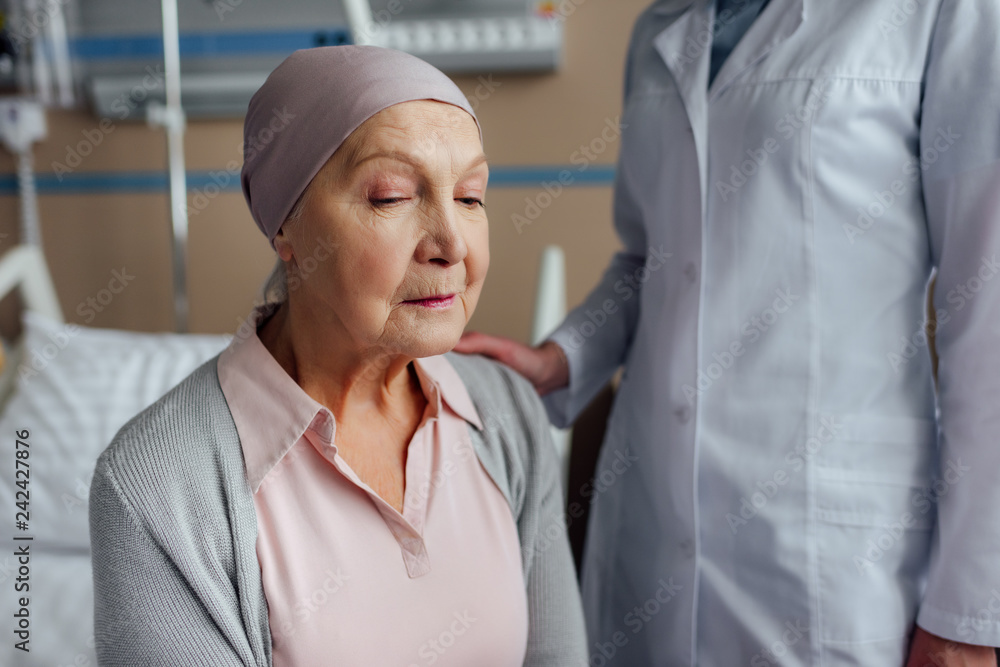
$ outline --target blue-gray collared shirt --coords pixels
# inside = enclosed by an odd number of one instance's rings
[[[716,0],[716,15],[711,53],[709,80],[710,86],[728,56],[767,4],[769,0]]]

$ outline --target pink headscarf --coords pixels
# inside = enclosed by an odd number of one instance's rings
[[[426,99],[449,103],[465,110],[475,119],[475,113],[457,86],[441,71],[416,57],[403,52],[379,47],[346,45],[297,50],[277,67],[251,99],[244,125],[244,163],[241,176],[242,188],[254,220],[273,245],[273,239],[296,202],[313,178],[349,135],[365,121],[383,109],[403,102]]]

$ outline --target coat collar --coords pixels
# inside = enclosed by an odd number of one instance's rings
[[[716,19],[714,0],[661,0],[651,8],[653,15],[679,15],[675,21],[657,35],[653,43],[677,82],[687,103],[690,96],[705,90],[711,53],[711,41]],[[808,0],[771,0],[726,60],[708,91],[708,98],[715,97],[742,73],[791,36],[807,18]]]
[[[709,101],[718,97],[722,91],[794,33],[806,19],[809,0],[771,0],[731,53],[709,88],[707,88],[715,14],[715,0],[662,0],[653,5],[650,11],[653,16],[675,15],[675,19],[653,39],[654,46],[674,78],[688,117],[698,156],[703,212],[707,199],[707,107]]]
[[[756,63],[763,59],[774,49],[794,34],[807,18],[807,0],[771,0],[751,26],[744,37],[739,41],[715,78],[708,92],[710,99],[717,97],[721,91]]]

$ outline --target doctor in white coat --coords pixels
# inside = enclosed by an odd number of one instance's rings
[[[593,666],[993,665],[1000,627],[1000,0],[770,0],[709,82],[712,42],[733,19],[708,0],[663,0],[648,8],[635,25],[627,62],[622,144],[615,189],[614,223],[623,246],[592,293],[539,349],[473,332],[458,348],[499,357],[533,380],[557,425],[568,425],[619,367],[625,365],[592,487],[592,508],[582,578]],[[927,334],[927,286],[933,272],[934,345],[939,356],[936,386]]]

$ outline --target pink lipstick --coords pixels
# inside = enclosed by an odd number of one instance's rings
[[[421,306],[428,308],[432,308],[439,309],[446,308],[452,305],[455,299],[455,294],[449,294],[447,295],[435,295],[435,296],[423,299],[409,300],[404,303]]]

